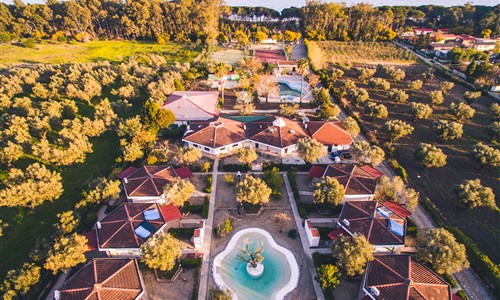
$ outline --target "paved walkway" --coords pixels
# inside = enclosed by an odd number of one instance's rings
[[[285,185],[295,221],[304,251],[306,255],[308,268],[310,272],[313,284],[317,299],[321,300],[325,300],[323,293],[319,284],[315,279],[317,275],[315,267],[312,258],[312,251],[319,249],[310,249],[308,245],[309,245],[305,230],[302,223],[302,220],[299,215],[298,210],[288,178],[286,175],[283,175],[284,179]]]
[[[203,260],[200,272],[200,279],[199,289],[198,300],[206,300],[208,293],[208,283],[210,278],[211,272],[211,265],[210,254],[213,224],[214,213],[215,209],[216,189],[218,173],[218,168],[219,160],[220,159],[216,158],[213,163],[212,182],[212,190],[210,194],[209,209],[208,219],[205,224],[204,248],[200,252],[204,253]]]

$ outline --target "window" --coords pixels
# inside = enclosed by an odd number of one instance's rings
[[[257,143],[255,143],[255,148],[259,149],[257,148],[259,148],[259,144]]]
[[[227,148],[223,147],[219,149],[221,150],[219,151],[222,151],[227,150],[225,149]]]
[[[239,146],[239,144],[234,144],[232,147],[234,148]]]
[[[206,151],[210,151],[210,149],[206,147],[203,149]]]

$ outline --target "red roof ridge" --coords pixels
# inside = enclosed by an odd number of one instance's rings
[[[409,278],[409,277],[411,273],[406,277],[401,276],[401,275],[392,268],[390,267],[386,264],[380,260],[375,256],[376,261],[385,267],[387,269],[398,276],[399,277],[403,279],[403,280]],[[411,263],[411,256],[409,256],[410,258],[410,265]],[[403,283],[402,281],[401,283]],[[400,284],[399,282],[398,284]]]

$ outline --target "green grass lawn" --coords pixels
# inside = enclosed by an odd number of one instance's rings
[[[37,44],[35,49],[26,48],[22,46],[14,45],[0,45],[0,63],[60,63],[93,62],[107,60],[116,62],[122,60],[127,57],[140,54],[158,53],[176,60],[190,61],[199,53],[196,51],[187,51],[187,54],[180,50],[188,50],[183,45],[172,43],[165,45],[159,45],[155,43],[128,41],[94,41],[86,43],[68,44],[70,43],[57,43],[45,41]]]
[[[0,238],[0,278],[4,278],[6,272],[11,269],[16,269],[20,267],[23,262],[30,261],[28,257],[30,252],[35,246],[36,242],[41,238],[47,238],[50,243],[50,238],[55,231],[54,226],[57,222],[57,214],[63,211],[73,209],[75,203],[82,199],[82,191],[86,189],[90,181],[100,176],[107,176],[111,171],[120,150],[118,138],[114,133],[107,133],[99,138],[93,139],[93,153],[89,154],[84,163],[69,167],[63,169],[62,174],[64,191],[61,197],[57,200],[51,203],[47,202],[33,210],[22,208],[0,208],[0,218],[9,224],[10,226],[4,230],[4,236]]]

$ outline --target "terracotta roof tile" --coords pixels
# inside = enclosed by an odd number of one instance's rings
[[[405,241],[405,236],[398,236],[389,229],[389,218],[405,227],[406,227],[406,221],[394,213],[387,218],[377,212],[377,208],[384,207],[376,201],[346,201],[339,217],[339,222],[349,231],[353,234],[358,233],[364,235],[372,245],[404,245]],[[341,222],[345,219],[349,221],[349,226],[347,226]]]
[[[260,120],[247,123],[248,131],[248,136],[251,140],[273,146],[280,148],[284,148],[296,144],[299,139],[309,136],[302,123],[298,122],[282,117],[271,117]],[[275,125],[282,122],[283,126],[277,126]]]
[[[132,259],[115,259],[107,258],[105,259],[95,259],[88,263],[72,276],[66,280],[58,290],[60,296],[59,300],[87,300],[91,299],[108,300],[134,300],[142,294],[144,290],[136,261]]]
[[[190,141],[202,145],[214,148],[217,148],[236,143],[246,140],[245,123],[221,117],[209,122],[191,122],[188,130],[182,140]]]
[[[332,177],[336,178],[345,188],[345,195],[355,195],[374,194],[377,182],[377,177],[373,175],[376,174],[370,169],[366,169],[357,165],[349,164],[337,164],[328,166],[325,172],[325,176]]]
[[[353,138],[347,133],[343,127],[340,122],[311,121],[306,123],[308,132],[309,132],[310,136],[325,145],[349,145],[353,143]]]
[[[376,255],[374,261],[370,262],[367,267],[365,285],[365,289],[370,290],[371,287],[375,287],[379,290],[380,294],[376,299],[388,299],[399,300],[408,299],[415,300],[419,299],[426,300],[435,300],[440,299],[447,300],[451,299],[451,291],[450,287],[446,282],[433,272],[421,264],[414,258],[409,255]]]
[[[155,203],[124,203],[100,221],[100,228],[96,229],[100,249],[101,248],[138,248],[147,240],[138,236],[134,231],[145,219],[143,212],[146,210],[155,209],[159,210],[159,206]],[[160,219],[147,221],[156,229],[152,234],[152,235],[164,225],[165,221],[161,215]]]
[[[123,181],[124,188],[128,197],[155,196],[159,196],[163,194],[163,189],[166,184],[176,181],[178,177],[173,168],[169,166],[144,166],[139,169],[128,176]]]
[[[219,93],[216,91],[176,91],[169,95],[162,107],[171,110],[177,118],[175,119],[179,121],[188,120],[207,120],[219,114],[219,110],[217,109],[218,97]]]

